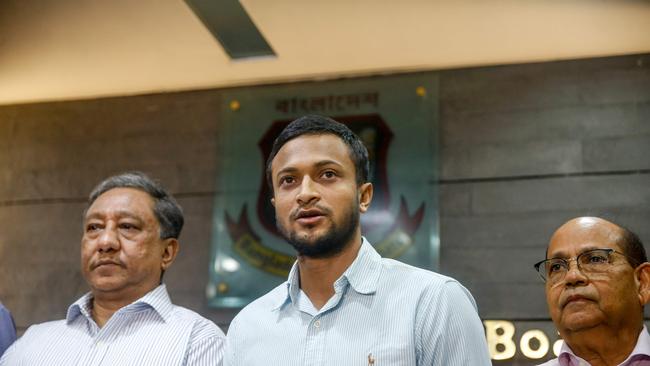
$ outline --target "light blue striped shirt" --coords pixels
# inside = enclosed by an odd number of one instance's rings
[[[65,320],[54,321],[32,326],[26,332],[13,346],[9,348],[0,361],[0,366],[41,365],[80,365],[87,366],[96,365],[115,366],[140,365],[173,366],[182,365],[219,365],[223,355],[224,334],[214,323],[189,310],[172,304],[164,284],[160,285],[140,299],[116,312],[102,328],[98,327],[91,316],[91,295],[87,294],[70,306]]]
[[[316,310],[299,287],[298,267],[295,263],[286,282],[244,308],[231,323],[228,334],[224,366],[280,365],[287,366],[360,366],[411,365],[472,366],[491,365],[483,328],[472,295],[454,279],[388,259],[383,259],[365,239],[356,259],[340,278],[334,283],[335,294],[320,310]]]

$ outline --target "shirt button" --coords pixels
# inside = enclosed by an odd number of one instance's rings
[[[314,326],[315,328],[319,328],[321,324],[320,321],[321,320],[317,320],[314,322]]]

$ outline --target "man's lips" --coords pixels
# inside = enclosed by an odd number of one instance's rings
[[[323,210],[317,209],[308,209],[306,210],[301,210],[297,211],[294,215],[294,220],[299,223],[308,225],[313,224],[317,222],[321,219],[327,215]]]
[[[313,208],[311,209],[303,209],[299,210],[293,215],[295,220],[296,219],[305,218],[317,216],[323,216],[325,215],[324,211],[320,209]]]
[[[302,217],[296,220],[299,223],[305,225],[311,225],[315,224],[323,218],[325,216],[310,216],[308,217]]]
[[[585,301],[592,301],[594,300],[589,297],[584,295],[578,294],[575,294],[568,296],[561,301],[561,307],[563,308],[569,304],[574,302]]]
[[[115,266],[124,267],[122,263],[118,261],[114,260],[99,260],[97,261],[92,263],[91,266],[91,270],[104,266]]]

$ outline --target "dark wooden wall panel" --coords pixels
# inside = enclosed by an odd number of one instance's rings
[[[542,258],[550,235],[563,222],[575,216],[588,215],[604,216],[632,228],[647,242],[650,238],[650,120],[648,105],[650,101],[650,56],[644,55],[611,58],[446,71],[441,73],[441,146],[442,184],[440,189],[441,209],[441,270],[458,278],[470,288],[477,300],[482,318],[538,319],[547,318],[543,289],[531,265]]]

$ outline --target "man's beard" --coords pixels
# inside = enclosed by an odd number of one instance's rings
[[[355,208],[359,205],[355,202],[349,209],[346,215],[342,221],[342,225],[339,227],[332,220],[332,226],[329,231],[320,237],[315,238],[310,241],[308,238],[302,238],[294,231],[290,232],[282,226],[279,220],[276,220],[277,228],[287,241],[292,245],[299,255],[311,258],[327,258],[332,257],[342,252],[352,239],[359,224],[360,214]]]

